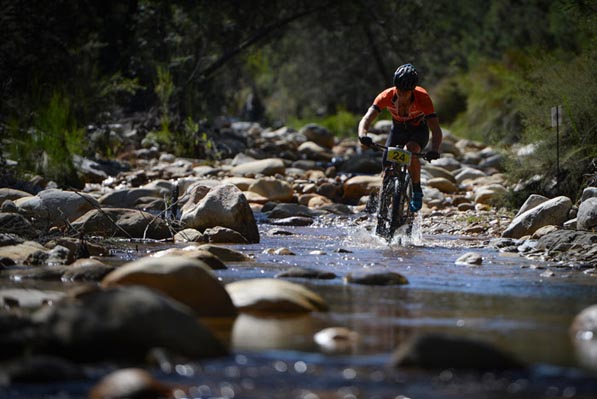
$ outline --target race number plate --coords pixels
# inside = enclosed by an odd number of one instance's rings
[[[388,149],[387,158],[388,160],[401,165],[406,165],[406,166],[410,165],[411,161],[411,152],[397,147],[389,147]]]

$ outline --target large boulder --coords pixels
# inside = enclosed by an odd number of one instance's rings
[[[96,209],[90,211],[73,222],[72,226],[84,234],[104,236],[115,236],[129,238],[142,238],[159,239],[170,238],[172,234],[168,225],[164,219],[155,216],[149,213],[138,210],[117,208],[105,208],[100,210]]]
[[[254,216],[247,200],[241,191],[235,185],[224,184],[216,187],[212,189],[194,205],[186,204],[181,217],[181,222],[188,228],[194,228],[202,232],[208,228],[218,226],[226,227],[236,231],[242,235],[250,243],[259,243],[259,231]]]
[[[50,226],[63,226],[68,222],[72,222],[89,211],[100,206],[97,200],[88,194],[57,189],[49,189],[39,192],[36,196],[30,197],[26,197],[15,200],[17,207],[26,214],[36,219],[41,222],[46,222]]]
[[[120,285],[142,285],[157,290],[190,307],[198,316],[231,316],[236,314],[236,310],[227,292],[206,263],[200,260],[182,256],[161,256],[159,257],[146,257],[123,265],[106,276],[102,281],[102,285],[108,287]]]
[[[118,359],[143,360],[152,348],[162,348],[170,353],[191,358],[221,356],[227,353],[226,348],[198,321],[189,308],[152,290],[142,287],[118,287],[105,290],[98,290],[84,293],[75,298],[68,298],[51,306],[42,308],[34,314],[34,321],[39,323],[38,350],[58,354],[65,357],[88,361],[107,359],[111,360]]]
[[[254,279],[238,281],[227,284],[226,288],[236,307],[240,310],[246,312],[269,313],[305,313],[313,311],[328,311],[328,306],[320,296],[301,285],[282,280],[265,278],[263,279]]]
[[[583,201],[580,205],[578,210],[577,219],[577,228],[580,230],[594,230],[597,226],[597,197],[590,197]]]
[[[560,225],[567,220],[568,213],[572,206],[572,202],[568,197],[560,196],[546,201],[514,218],[510,224],[502,234],[503,237],[514,238],[520,238],[526,235],[532,234],[538,229],[544,226],[551,225]]]

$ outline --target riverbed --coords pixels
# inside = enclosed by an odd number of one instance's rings
[[[422,228],[419,219],[411,236],[399,233],[390,244],[372,234],[372,222],[359,215],[318,220],[314,225],[303,227],[269,225],[257,214],[261,239],[259,244],[226,246],[253,257],[250,262],[227,262],[228,269],[213,271],[223,283],[244,279],[272,277],[295,266],[333,273],[336,277],[325,279],[292,278],[288,280],[304,285],[323,297],[331,311],[295,317],[263,318],[243,314],[226,326],[219,326],[218,334],[229,342],[232,352],[230,357],[179,364],[163,363],[151,370],[157,378],[180,387],[175,393],[178,398],[403,398],[597,398],[597,382],[594,356],[592,362],[583,350],[576,347],[569,331],[572,320],[581,310],[597,302],[597,279],[562,265],[524,258],[516,254],[502,253],[490,246],[490,237],[479,236],[437,235]],[[484,340],[530,365],[529,370],[503,373],[480,373],[449,370],[428,371],[390,368],[391,355],[401,344],[418,333],[441,332]],[[0,393],[5,398],[29,397],[66,398],[85,397],[89,389],[111,366],[90,365],[90,375],[98,377],[66,384],[13,385]],[[348,273],[368,270],[402,273],[410,283],[398,286],[370,286],[347,283],[344,278]],[[343,350],[321,347],[312,337],[326,327],[345,327],[357,333],[358,339]],[[122,245],[106,262],[126,261],[175,245],[170,243],[154,243],[133,248]],[[482,255],[482,265],[472,266],[455,264],[456,259],[469,251]],[[287,255],[274,255],[270,249],[288,248]]]

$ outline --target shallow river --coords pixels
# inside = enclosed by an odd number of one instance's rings
[[[597,303],[597,279],[556,265],[501,253],[489,247],[486,239],[423,234],[415,227],[414,238],[398,240],[390,245],[371,234],[367,223],[358,223],[352,218],[338,218],[309,227],[277,227],[260,222],[261,243],[229,246],[255,257],[253,262],[227,263],[228,269],[215,272],[224,283],[241,279],[271,277],[284,270],[297,266],[332,272],[337,278],[321,280],[292,279],[321,295],[330,306],[330,312],[278,319],[240,315],[229,329],[220,327],[220,334],[230,341],[233,353],[230,357],[181,365],[164,364],[154,372],[160,380],[179,385],[178,398],[408,398],[414,399],[429,398],[597,398],[597,374],[587,366],[586,352],[575,347],[568,330],[575,315],[588,306]],[[503,373],[473,373],[448,370],[428,372],[388,368],[392,352],[405,340],[419,332],[446,332],[486,340],[531,365],[528,371]],[[94,380],[67,384],[15,386],[1,394],[8,398],[23,397],[74,398],[84,396]],[[313,339],[315,333],[329,326],[343,326],[359,333],[359,340],[349,351],[331,353],[319,347]],[[344,283],[346,273],[367,269],[393,271],[405,276],[410,284],[398,286],[368,286]],[[480,267],[456,266],[455,259],[470,251],[484,256]],[[130,249],[115,252],[116,259],[131,259],[143,254]],[[266,253],[265,249],[286,247],[296,255],[274,255]],[[549,269],[556,274],[551,277],[541,276]],[[94,372],[99,376],[107,370],[97,367]],[[164,249],[163,243],[147,250]],[[280,229],[293,235],[276,235]]]

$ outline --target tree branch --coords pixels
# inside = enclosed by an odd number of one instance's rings
[[[291,23],[292,22],[329,6],[331,3],[326,2],[322,5],[302,11],[298,13],[274,22],[260,29],[247,39],[234,48],[228,51],[211,64],[199,72],[199,56],[193,70],[186,82],[184,83],[184,87],[199,77],[199,85],[207,80],[219,69],[229,61],[243,51],[266,37],[274,31]]]

